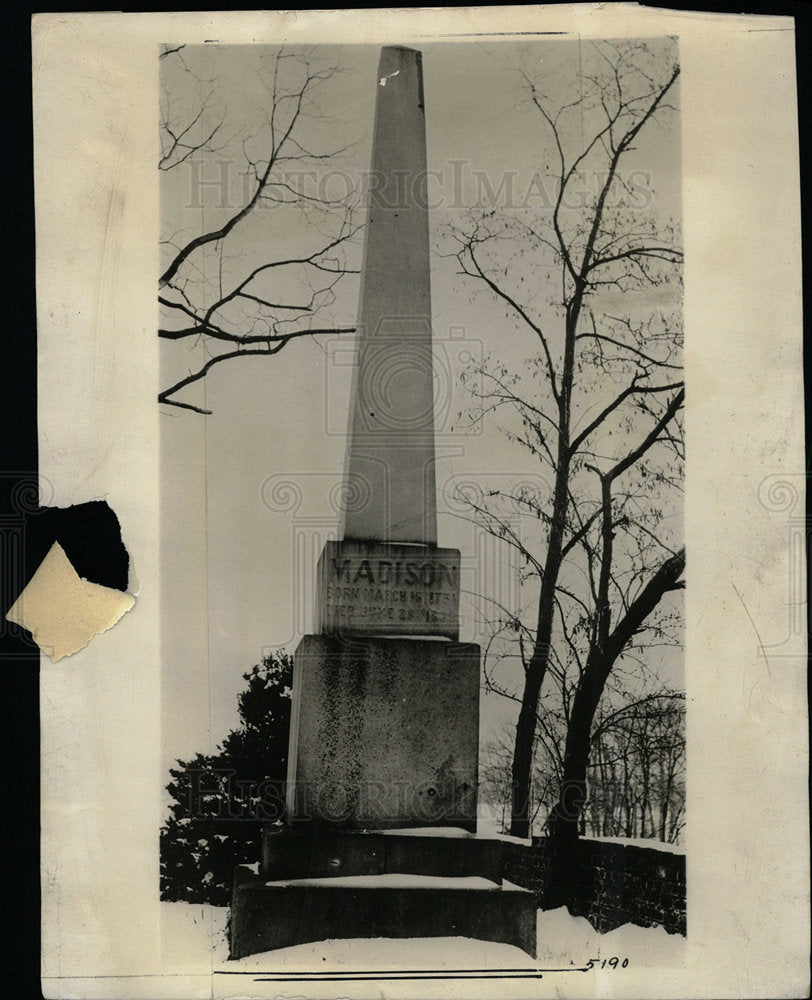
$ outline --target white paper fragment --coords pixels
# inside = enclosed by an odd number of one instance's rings
[[[79,577],[61,546],[55,542],[31,579],[7,614],[6,619],[30,631],[35,642],[51,660],[57,661],[82,649],[97,635],[109,629],[135,605],[135,599],[131,594],[90,582]]]

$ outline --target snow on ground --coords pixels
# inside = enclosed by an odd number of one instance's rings
[[[519,838],[501,832],[503,827],[503,818],[493,814],[486,804],[480,803],[477,821],[477,836],[486,839],[494,839],[527,845],[532,845],[532,838]]]
[[[387,938],[358,938],[309,943],[250,956],[240,960],[216,964],[216,969],[276,972],[295,972],[303,970],[314,970],[321,974],[332,971],[375,972],[406,970],[416,973],[420,971],[451,971],[517,969],[535,970],[539,964],[516,947],[461,937],[403,939]]]
[[[161,903],[165,969],[219,971],[221,980],[233,973],[299,974],[316,971],[321,974],[351,971],[419,970],[538,970],[584,966],[591,960],[628,959],[632,968],[682,965],[686,941],[681,935],[669,935],[662,927],[648,928],[626,925],[602,935],[595,931],[584,917],[572,917],[565,908],[538,912],[538,959],[534,960],[514,946],[457,937],[405,939],[352,939],[315,942],[253,955],[237,961],[228,961],[227,908],[181,903]]]
[[[626,958],[637,967],[643,966],[650,967],[681,964],[684,958],[685,938],[680,935],[670,934],[662,927],[643,928],[629,923],[604,934],[597,933],[585,917],[573,917],[565,907],[548,911],[538,911],[537,942],[538,963],[542,968],[546,965],[586,964],[590,959],[608,960],[613,957]]]
[[[196,904],[161,903],[164,972],[171,974],[205,974],[215,997],[298,998],[377,1000],[384,994],[394,1000],[436,997],[439,978],[444,996],[469,1000],[484,1000],[498,993],[525,1000],[546,996],[575,995],[584,976],[584,995],[622,995],[640,973],[643,977],[685,965],[688,945],[681,935],[670,935],[661,927],[643,928],[628,924],[601,935],[582,917],[574,917],[564,908],[538,912],[537,960],[513,946],[459,937],[400,939],[373,938],[320,941],[253,955],[237,961],[228,960],[227,908]],[[468,888],[500,889],[493,882],[477,877],[454,879],[396,874],[329,879],[335,884],[422,884],[455,883]],[[379,831],[399,835],[475,838],[474,834],[456,827]],[[680,849],[654,841],[593,838],[676,852]],[[481,829],[479,836],[529,843]],[[325,880],[296,880],[319,884]],[[624,960],[629,976],[623,976]],[[589,972],[580,971],[593,962]]]
[[[525,845],[526,846],[532,846],[532,837],[524,838],[501,833],[494,833],[490,835],[492,838],[501,840],[507,842]]]
[[[228,952],[227,933],[228,908],[208,905],[179,902],[160,902],[162,959],[165,966],[175,973],[200,972],[211,966],[215,960],[219,962]]]

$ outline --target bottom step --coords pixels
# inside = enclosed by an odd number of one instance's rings
[[[500,886],[483,879],[452,879],[424,876],[417,878],[384,876],[375,881],[364,876],[335,879],[315,879],[270,883],[247,869],[236,870],[230,915],[230,957],[235,960],[252,954],[320,940],[348,938],[408,938],[459,936],[515,945],[534,958],[536,954],[536,898],[532,892],[504,883]]]

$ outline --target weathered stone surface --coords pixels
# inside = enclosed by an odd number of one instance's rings
[[[263,831],[263,857],[261,871],[264,878],[271,880],[401,873],[456,877],[479,876],[499,884],[502,880],[503,851],[501,840],[470,837],[454,837],[387,834],[325,829],[303,831],[271,826]]]
[[[236,959],[255,953],[313,941],[340,938],[369,937],[409,938],[415,937],[462,936],[515,945],[534,957],[536,953],[536,900],[531,892],[516,887],[472,888],[357,887],[344,884],[294,885],[266,884],[266,880],[241,867],[235,874],[230,923],[230,955]]]
[[[365,234],[349,436],[345,469],[348,493],[342,536],[346,538],[437,544],[434,450],[434,415],[428,210],[426,196],[426,144],[421,54],[413,49],[392,46],[382,48],[378,77],[368,208]]]
[[[411,545],[346,540],[327,542],[320,558],[317,573],[317,612],[316,631],[324,634],[389,635],[427,635],[459,639],[460,550]]]
[[[265,880],[274,880],[383,874],[386,870],[386,855],[383,835],[377,835],[330,829],[298,830],[287,828],[264,828],[263,833],[261,875]]]
[[[392,638],[304,636],[295,653],[293,695],[288,764],[288,821],[319,822],[346,828],[374,829],[432,826],[454,826],[476,830],[480,648],[474,644]]]

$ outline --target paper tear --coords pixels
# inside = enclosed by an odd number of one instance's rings
[[[7,613],[6,618],[31,632],[33,639],[44,653],[55,662],[84,648],[94,637],[115,625],[135,604],[135,598],[131,594],[90,582],[79,577],[60,544],[55,542],[23,591]]]
[[[379,85],[383,87],[386,83],[387,79],[399,75],[400,71],[401,70],[397,70],[385,76],[380,78]]]

